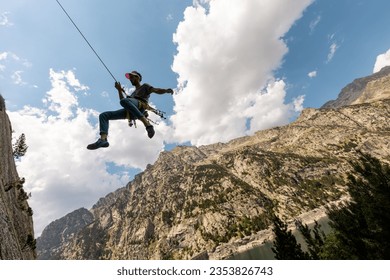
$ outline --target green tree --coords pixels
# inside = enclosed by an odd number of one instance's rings
[[[333,238],[332,242],[327,242],[326,247],[326,253],[328,258],[339,259],[390,259],[390,167],[377,159],[365,154],[360,153],[360,161],[352,163],[355,173],[348,176],[348,189],[351,196],[351,201],[347,203],[342,207],[333,207],[328,210],[328,215],[330,220],[330,224],[333,229]]]
[[[390,166],[368,155],[361,153],[359,161],[351,162],[354,172],[348,176],[347,186],[352,200],[341,205],[328,208],[327,212],[332,229],[331,233],[325,236],[317,222],[312,230],[298,220],[296,225],[303,236],[308,248],[308,253],[302,251],[291,231],[287,231],[287,226],[275,216],[274,223],[274,230],[276,237],[273,250],[277,259],[346,259],[350,260],[359,259],[390,259]]]
[[[321,259],[321,254],[323,247],[325,243],[326,237],[325,233],[321,230],[321,226],[316,220],[312,231],[308,225],[304,224],[300,220],[296,220],[296,225],[303,237],[307,246],[308,253],[310,257],[310,259],[317,259],[315,260]]]
[[[25,155],[27,151],[28,147],[26,144],[26,138],[24,133],[22,133],[16,141],[14,145],[13,146],[13,154],[14,158],[18,159]]]
[[[291,230],[288,230],[287,225],[275,215],[274,215],[272,220],[273,224],[273,231],[275,235],[275,240],[274,238],[273,246],[271,249],[275,255],[275,258],[279,260],[300,260],[309,259],[309,255],[302,250],[300,245],[297,241]]]

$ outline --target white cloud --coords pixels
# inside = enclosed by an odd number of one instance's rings
[[[0,53],[0,61],[3,60],[4,60],[8,57],[8,53],[7,52],[4,52]]]
[[[329,63],[333,58],[336,52],[339,47],[336,43],[332,43],[329,49],[329,52],[327,58],[327,63]]]
[[[25,106],[21,111],[8,112],[16,136],[25,133],[29,148],[25,156],[17,163],[19,175],[26,178],[26,190],[33,193],[29,202],[34,212],[34,223],[37,236],[47,224],[71,211],[80,207],[89,207],[101,197],[114,190],[124,185],[129,181],[128,172],[117,174],[111,174],[107,169],[107,164],[112,163],[127,169],[134,168],[144,169],[148,163],[153,163],[163,147],[162,133],[167,127],[163,124],[155,128],[157,132],[153,139],[148,138],[142,124],[136,129],[128,127],[126,120],[114,121],[110,123],[110,148],[93,151],[86,150],[86,146],[96,140],[98,136],[97,118],[99,113],[92,109],[79,107],[77,95],[81,90],[88,90],[87,86],[81,84],[72,71],[58,71],[50,70],[50,79],[52,88],[46,93],[43,109]]]
[[[300,112],[304,109],[303,107],[304,97],[306,96],[302,95],[300,96],[299,96],[293,100],[294,110],[294,111],[299,112]]]
[[[19,56],[12,52],[0,52],[0,62],[4,63],[0,65],[0,71],[5,72],[7,71],[5,70],[11,68],[15,68],[18,70],[9,70],[9,74],[8,74],[14,84],[25,86],[23,85],[27,85],[27,83],[23,81],[22,76],[23,70],[19,70],[22,68],[23,69],[29,68],[33,65],[27,60],[19,57]]]
[[[73,118],[74,114],[72,111],[73,108],[77,108],[78,103],[77,96],[69,89],[72,88],[76,91],[78,91],[80,87],[80,83],[76,80],[72,71],[65,72],[65,71],[58,72],[58,73],[51,69],[50,70],[50,77],[53,88],[47,92],[46,97],[43,101],[48,106],[51,111],[58,113],[60,119],[64,119]]]
[[[312,71],[308,73],[308,77],[313,78],[317,76],[317,71]]]
[[[0,26],[11,26],[14,24],[9,20],[8,16],[10,13],[8,12],[4,12],[0,14]]]
[[[250,133],[257,129],[262,129],[285,123],[291,115],[291,106],[284,103],[284,83],[272,81],[272,72],[281,65],[283,57],[288,50],[285,42],[281,39],[296,20],[302,16],[302,12],[313,1],[309,0],[290,1],[282,0],[235,0],[229,1],[220,0],[196,1],[196,5],[185,10],[184,19],[179,25],[174,37],[178,52],[174,59],[172,69],[178,74],[179,94],[174,96],[175,112],[171,119],[174,129],[173,137],[180,142],[190,141],[192,144],[199,145],[228,140]],[[266,88],[266,94],[260,89]]]
[[[168,14],[166,18],[167,21],[172,21],[173,19],[173,15],[172,14]]]
[[[31,65],[31,63],[30,63],[26,60],[19,57],[19,56],[12,52],[4,52],[0,53],[0,61],[2,60],[6,60],[10,58],[12,60],[17,62],[21,62],[23,66],[30,67]]]
[[[311,34],[312,33],[316,27],[320,22],[321,20],[321,16],[316,16],[318,17],[311,22],[310,22],[309,26]]]
[[[384,53],[377,56],[373,71],[373,73],[375,73],[381,70],[383,67],[388,66],[390,65],[390,48],[388,51]]]
[[[337,34],[333,33],[329,35],[328,36],[329,41],[332,41],[336,35]]]
[[[0,62],[6,60],[8,56],[8,53],[6,52],[0,52]],[[6,65],[2,64],[0,64],[0,71],[5,71],[6,67]]]
[[[23,85],[27,84],[22,80],[22,75],[23,71],[15,71],[11,76],[13,83],[17,85]]]
[[[281,80],[269,83],[266,89],[262,92],[249,95],[242,107],[244,117],[251,118],[250,127],[250,133],[276,126],[287,124],[289,120],[297,110],[303,110],[295,105],[295,101],[291,104],[284,104],[286,92],[285,91],[285,82]]]

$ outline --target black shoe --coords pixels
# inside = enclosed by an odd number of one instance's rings
[[[98,139],[95,143],[90,144],[86,147],[88,148],[86,149],[93,150],[100,148],[105,148],[109,147],[109,142],[106,140]]]
[[[154,127],[151,125],[147,126],[146,127],[147,133],[149,138],[152,138],[155,134]]]

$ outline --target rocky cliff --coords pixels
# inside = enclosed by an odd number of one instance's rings
[[[7,114],[3,97],[0,94],[0,259],[9,260],[36,259],[35,246],[35,241],[33,229],[32,211],[27,202],[28,196],[23,188],[24,179],[19,177],[17,172],[13,155],[12,142],[12,128]]]
[[[324,104],[321,108],[338,108],[344,106],[371,102],[377,100],[386,99],[390,98],[390,81],[389,77],[390,73],[390,66],[386,66],[376,73],[372,75],[354,80],[354,81],[343,88],[336,100],[332,100]]]
[[[258,132],[254,135],[233,140],[229,142],[199,147],[178,147],[169,152],[162,152],[155,164],[149,166],[125,187],[103,198],[90,210],[94,220],[65,242],[56,245],[58,259],[182,259],[201,258],[224,259],[239,251],[271,238],[270,229],[270,217],[274,213],[287,220],[299,216],[312,222],[313,214],[317,217],[323,215],[322,206],[348,198],[345,186],[346,175],[352,171],[350,161],[358,157],[357,151],[368,153],[386,162],[390,162],[390,99],[381,99],[371,95],[370,102],[341,107],[316,109],[305,109],[297,120],[289,125]],[[385,88],[390,76],[385,74],[382,78],[370,81],[372,94],[376,92],[376,88]],[[352,103],[360,98],[361,93]]]
[[[82,208],[72,212],[68,214],[64,217],[51,223],[45,228],[40,237],[37,238],[37,246],[39,249],[39,259],[57,259],[61,257],[61,250],[62,246],[74,238],[75,234],[77,233],[90,223],[93,222],[94,218],[91,212],[84,208]]]

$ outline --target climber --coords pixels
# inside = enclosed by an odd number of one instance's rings
[[[142,76],[138,71],[134,71],[125,74],[126,78],[130,80],[131,83],[135,88],[134,92],[129,96],[127,95],[119,82],[115,82],[115,87],[118,91],[120,101],[120,105],[124,108],[116,111],[110,111],[104,112],[99,115],[100,137],[96,142],[88,145],[86,149],[93,150],[100,148],[106,148],[110,145],[107,139],[110,120],[126,119],[132,120],[139,119],[144,124],[149,138],[153,137],[155,133],[153,125],[152,126],[147,118],[146,109],[150,108],[148,104],[149,98],[151,93],[161,94],[168,93],[173,94],[173,90],[169,88],[167,89],[156,88],[146,83],[141,84]],[[123,96],[124,93],[126,96]]]

